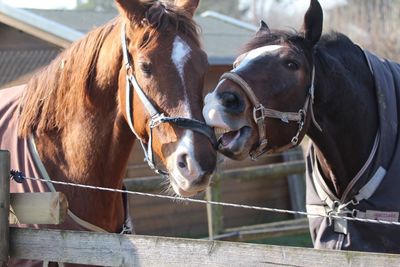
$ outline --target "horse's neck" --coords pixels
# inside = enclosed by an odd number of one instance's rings
[[[82,107],[76,107],[78,111],[75,117],[66,124],[61,131],[45,134],[37,139],[39,153],[52,179],[121,189],[125,169],[134,140],[121,114],[118,110],[117,90],[118,86],[118,74],[121,67],[121,54],[117,45],[113,44],[119,34],[112,32],[105,40],[103,47],[100,52],[94,80],[94,88],[89,89],[98,95],[92,99],[93,108],[89,109]],[[109,231],[117,231],[121,226],[124,219],[124,212],[121,195],[117,193],[107,193],[95,190],[84,190],[70,187],[56,186],[56,189],[64,191],[68,197],[70,210],[81,218]]]
[[[364,60],[362,58],[363,65],[349,71],[352,72],[358,72],[358,76],[353,73],[346,75],[332,75],[332,73],[324,73],[323,69],[316,66],[317,72],[316,100],[314,106],[314,112],[323,129],[321,133],[314,125],[309,128],[308,134],[316,146],[316,155],[321,173],[331,190],[340,197],[342,195],[348,184],[363,166],[370,154],[378,128],[377,106],[372,76]],[[348,71],[348,68],[342,68],[342,70]]]

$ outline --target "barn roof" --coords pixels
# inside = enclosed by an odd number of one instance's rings
[[[81,37],[85,33],[97,26],[101,25],[118,15],[116,10],[105,12],[86,11],[80,10],[56,10],[20,9],[13,8],[0,2],[0,22],[11,26],[62,47],[66,47],[70,43]],[[250,39],[256,29],[254,26],[215,12],[209,11],[195,17],[196,22],[200,25],[204,48],[209,56],[209,60],[211,64],[218,65],[231,64],[237,55],[239,49],[246,41]]]
[[[1,47],[0,52],[0,86],[8,83],[50,62],[62,48],[68,47],[70,43],[80,38],[87,32],[98,26],[103,24],[115,17],[118,14],[116,10],[105,12],[88,11],[78,10],[49,10],[27,9],[19,9],[8,6],[0,1],[0,25],[2,24],[22,32],[53,45],[53,49],[26,49],[22,51],[14,47],[16,41],[7,34],[7,38],[0,38]],[[231,65],[237,55],[239,50],[247,40],[249,40],[256,30],[254,26],[224,15],[211,11],[207,11],[195,17],[195,21],[200,25],[202,42],[209,59],[210,65]]]
[[[25,79],[25,75],[29,74],[41,67],[48,64],[51,60],[55,58],[60,51],[56,49],[33,49],[31,50],[0,50],[0,87],[8,87],[14,85],[12,82],[19,78]]]

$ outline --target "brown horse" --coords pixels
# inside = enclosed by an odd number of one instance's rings
[[[311,213],[331,218],[309,218],[314,247],[371,251],[400,252],[400,226],[376,224],[339,219],[331,216],[347,216],[359,219],[376,219],[398,221],[400,209],[400,201],[398,192],[400,168],[395,163],[400,155],[397,107],[399,102],[400,68],[398,64],[380,59],[354,44],[344,35],[336,32],[321,36],[323,16],[321,7],[317,0],[312,0],[305,15],[302,29],[298,32],[271,30],[263,21],[257,34],[248,44],[243,54],[237,59],[231,72],[224,74],[214,91],[206,96],[203,114],[208,124],[224,133],[219,139],[219,151],[234,159],[242,159],[250,154],[254,159],[264,153],[273,153],[286,150],[299,144],[306,133],[312,141],[307,160],[307,210]]]
[[[216,166],[216,156],[213,131],[205,124],[202,116],[203,98],[203,83],[208,67],[207,57],[200,45],[197,27],[192,18],[199,0],[177,0],[174,4],[155,1],[116,0],[120,16],[107,24],[91,32],[62,53],[50,64],[32,78],[26,86],[5,89],[0,92],[0,148],[12,151],[12,167],[25,172],[26,176],[44,178],[46,172],[53,180],[100,186],[118,189],[123,188],[123,178],[129,155],[136,139],[142,144],[149,164],[159,173],[169,176],[170,184],[175,193],[182,196],[191,196],[205,189]],[[122,194],[80,189],[56,185],[54,189],[65,193],[69,201],[70,216],[60,228],[69,229],[81,228],[120,233],[127,218]],[[16,190],[21,191],[25,189],[49,191],[47,184],[33,181],[27,181],[21,185],[12,184]],[[31,156],[18,160],[19,154],[34,151],[39,155],[39,162]],[[27,147],[19,147],[19,142]],[[41,170],[33,171],[37,167]]]

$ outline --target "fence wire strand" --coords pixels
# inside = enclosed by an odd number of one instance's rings
[[[25,179],[61,185],[68,186],[104,191],[119,193],[127,193],[125,194],[144,196],[155,198],[174,200],[175,201],[179,200],[184,202],[188,202],[202,204],[217,205],[225,207],[241,208],[246,209],[256,210],[269,212],[282,213],[294,215],[301,215],[316,218],[340,219],[345,219],[345,220],[379,224],[400,226],[400,222],[380,220],[378,219],[370,219],[351,217],[345,216],[341,216],[333,214],[327,215],[315,214],[302,211],[296,211],[283,209],[263,207],[249,205],[230,203],[188,198],[177,196],[162,195],[158,194],[133,191],[118,189],[89,185],[85,185],[76,183],[48,180],[39,178],[29,177],[25,177]]]

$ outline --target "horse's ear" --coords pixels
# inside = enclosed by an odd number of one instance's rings
[[[144,17],[146,12],[146,8],[144,4],[139,0],[115,0],[118,9],[121,14],[126,17],[131,21],[138,23],[140,23]]]
[[[184,10],[192,17],[193,17],[196,10],[199,4],[199,1],[201,0],[175,0],[175,5],[180,8]]]
[[[257,31],[256,35],[259,35],[265,32],[270,33],[270,30],[267,24],[262,20],[260,22],[260,26],[258,32]]]
[[[306,13],[304,18],[304,22],[302,27],[302,31],[304,34],[306,40],[313,46],[318,42],[320,38],[322,33],[323,19],[323,12],[321,6],[318,1],[319,0],[311,0],[310,5]]]

